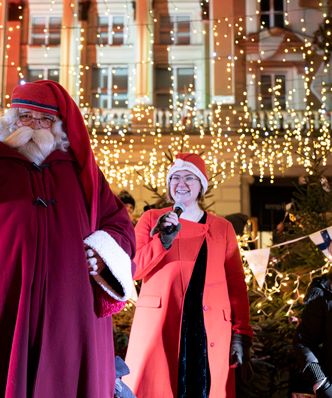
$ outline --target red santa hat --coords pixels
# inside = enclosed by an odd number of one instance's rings
[[[35,84],[42,81],[38,81],[36,82],[28,83],[15,87],[12,94],[11,103],[11,108],[25,108],[40,112],[50,113],[55,115],[60,116],[60,112],[57,99],[54,92],[48,87],[44,85],[40,84]]]
[[[208,180],[205,163],[203,159],[198,155],[194,153],[178,153],[174,162],[170,168],[167,174],[167,182],[169,185],[171,175],[178,171],[186,170],[189,171],[199,178],[203,188],[203,193],[207,192],[208,184]]]
[[[56,115],[62,120],[63,128],[67,135],[72,150],[80,166],[80,177],[87,201],[90,207],[90,222],[91,230],[94,231],[96,227],[98,195],[98,168],[92,151],[88,132],[81,113],[77,105],[67,91],[59,84],[53,81],[47,80],[41,80],[29,83],[15,87],[12,94],[11,105],[12,108],[24,108]]]

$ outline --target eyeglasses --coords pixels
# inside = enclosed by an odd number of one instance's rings
[[[32,116],[33,115],[29,113],[19,114],[19,119],[22,124],[26,126],[30,126],[33,122],[34,120],[39,122],[40,126],[44,128],[50,128],[55,121],[55,119],[49,116],[43,116],[40,118],[36,118]]]
[[[187,185],[189,186],[194,184],[196,182],[194,181],[199,181],[199,179],[191,175],[181,177],[181,176],[176,175],[172,175],[170,178],[170,184],[175,185],[175,184],[179,184],[181,180]]]

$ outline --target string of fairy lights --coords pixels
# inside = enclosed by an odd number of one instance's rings
[[[238,236],[239,245],[244,265],[245,279],[247,286],[253,286],[260,297],[253,302],[253,309],[258,316],[263,315],[266,317],[274,316],[273,309],[270,304],[276,299],[283,297],[282,310],[286,317],[290,318],[296,316],[297,312],[294,308],[298,305],[302,305],[306,290],[313,278],[326,274],[332,270],[332,263],[325,259],[322,266],[316,269],[301,273],[291,272],[281,272],[276,268],[276,264],[279,260],[275,257],[271,257],[266,271],[265,282],[261,288],[255,282],[253,274],[243,254],[245,250],[250,250],[250,244],[255,241],[250,231],[250,223],[242,236]],[[123,311],[131,311],[135,305],[134,301],[130,300]],[[307,282],[307,286],[303,286],[303,281]],[[298,321],[296,318],[294,322]]]
[[[269,37],[263,36],[265,20],[259,20],[260,0],[246,16],[233,16],[212,20],[203,25],[197,13],[190,17],[190,41],[197,43],[202,43],[202,36],[212,34],[214,49],[207,59],[194,60],[192,64],[193,74],[185,92],[180,93],[177,80],[177,70],[174,65],[183,64],[184,56],[172,50],[178,34],[175,21],[171,33],[171,42],[167,49],[169,56],[168,70],[171,75],[168,109],[162,113],[162,117],[169,117],[169,129],[173,134],[165,134],[163,123],[155,117],[157,110],[144,102],[135,102],[136,67],[140,60],[127,62],[127,94],[126,105],[131,111],[113,109],[113,113],[122,117],[107,118],[108,112],[91,111],[91,101],[86,101],[87,97],[81,84],[91,72],[91,65],[81,64],[82,55],[87,43],[87,29],[94,29],[96,42],[100,41],[101,33],[96,26],[86,28],[76,25],[70,29],[79,29],[80,34],[75,36],[75,44],[80,50],[74,65],[67,72],[76,76],[81,107],[91,131],[91,139],[97,160],[111,184],[131,189],[143,182],[163,187],[167,160],[164,153],[167,149],[174,154],[180,150],[191,150],[203,154],[212,176],[211,183],[215,188],[231,176],[243,173],[251,175],[258,174],[262,179],[268,175],[272,183],[276,173],[281,173],[295,164],[302,164],[308,169],[314,151],[314,156],[322,156],[325,163],[331,151],[330,126],[331,122],[328,104],[331,95],[330,74],[330,42],[331,28],[324,4],[320,4],[325,36],[321,41],[319,51],[308,28],[309,11],[303,8],[292,8],[288,0],[283,8],[284,26],[294,25],[294,14],[299,15],[296,23],[297,35],[303,34],[298,42],[288,36],[280,46],[282,63],[287,63],[290,56],[302,56],[304,68],[302,76],[304,112],[299,112],[296,107],[298,95],[295,84],[295,78],[286,74],[285,80],[277,77],[268,89],[268,93],[273,99],[272,109],[267,110],[259,76],[269,69],[264,64],[266,51],[275,51],[274,44],[269,44]],[[240,105],[229,105],[226,113],[225,106],[214,104],[207,106],[209,114],[206,119],[198,106],[204,102],[199,67],[206,60],[211,64],[225,60],[225,54],[220,50],[230,37],[234,38],[235,50],[226,56],[225,69],[229,90],[236,83],[234,77],[235,69],[246,53],[246,45],[257,45],[258,49],[256,56],[247,59],[248,84],[243,93]],[[123,43],[134,51],[134,41],[133,34],[135,26],[131,2],[123,2],[116,12],[123,16],[121,24],[110,25],[108,34],[113,35],[118,31],[123,31]],[[162,17],[151,9],[149,13],[151,21],[147,24],[148,56],[146,61],[152,68],[154,63],[153,52],[156,32]],[[319,109],[311,99],[312,86],[317,70],[317,55],[326,63],[320,75],[321,84],[319,91],[321,103]],[[10,64],[11,37],[9,33],[4,57],[6,64],[17,68],[18,76],[23,82],[26,77],[21,66]],[[104,0],[96,3],[101,17],[111,17],[114,9],[110,2]],[[107,69],[107,44],[98,43],[99,55],[97,67]],[[62,1],[50,0],[48,12],[50,16],[59,16],[62,8]],[[114,96],[116,103],[121,94],[118,85],[106,86],[106,93]],[[248,25],[261,22],[259,38],[248,32]],[[179,2],[169,1],[170,12],[179,13]],[[47,58],[52,48],[45,44],[43,57]],[[78,14],[74,1],[71,5],[74,21]],[[46,44],[50,33],[50,28],[47,24],[44,30]],[[118,69],[112,69],[107,79],[116,77]],[[9,28],[9,32],[14,29],[21,29],[20,23]],[[22,12],[18,20],[23,21],[27,14]],[[252,110],[253,101],[257,102],[256,111]],[[239,122],[235,129],[233,125],[234,118]],[[102,92],[96,92],[96,98],[101,97]],[[137,124],[133,135],[133,122]],[[190,133],[195,130],[195,140]],[[285,85],[291,87],[286,93]]]
[[[289,0],[285,2],[283,13],[285,27],[296,27],[295,35],[285,34],[282,42],[275,44],[265,27],[265,19],[260,20],[260,1],[252,2],[248,15],[210,19],[203,6],[203,23],[198,12],[185,21],[190,25],[190,41],[202,46],[208,35],[214,47],[210,54],[196,53],[196,58],[189,63],[180,51],[174,51],[179,35],[178,26],[174,21],[167,50],[169,63],[167,70],[170,74],[169,102],[166,110],[159,110],[142,99],[136,100],[137,65],[153,69],[155,63],[153,49],[162,17],[152,9],[148,10],[150,20],[144,27],[148,41],[146,60],[135,59],[135,26],[132,3],[128,1],[117,3],[116,14],[122,17],[121,23],[113,23],[112,16],[114,9],[108,0],[96,1],[99,17],[107,18],[109,25],[105,33],[113,38],[123,31],[123,44],[129,56],[125,64],[115,64],[116,68],[109,69],[108,44],[103,41],[103,30],[98,28],[98,23],[83,27],[78,23],[77,3],[70,3],[75,26],[65,27],[75,32],[75,46],[79,49],[73,65],[68,65],[67,72],[75,76],[79,102],[91,135],[91,141],[98,163],[112,186],[131,190],[144,184],[163,188],[168,164],[167,152],[175,154],[179,151],[193,151],[202,155],[208,166],[212,186],[216,188],[228,178],[237,174],[259,175],[261,180],[267,176],[272,184],[276,175],[299,163],[310,173],[311,161],[320,156],[325,165],[331,152],[331,115],[330,110],[332,79],[331,67],[332,25],[325,2],[318,2],[316,11],[294,7]],[[228,91],[240,84],[236,80],[236,68],[245,61],[247,65],[247,81],[239,104],[226,106],[215,102],[204,107],[205,88],[200,68],[223,63]],[[127,72],[127,95],[124,109],[94,109],[82,86],[91,74],[92,65],[82,62],[86,48],[91,41],[91,34],[98,54],[97,68],[106,70],[104,90],[97,90],[94,94],[96,100],[111,94],[116,106],[122,94],[116,82],[125,67]],[[263,285],[261,299],[257,301],[257,313],[264,313],[264,303],[272,301],[275,295],[287,290],[289,294],[286,313],[291,316],[293,307],[305,296],[300,287],[300,275],[277,271],[271,259],[266,278],[275,282]],[[12,38],[29,16],[19,4],[20,15],[16,24],[0,25],[0,31],[6,31],[2,67],[16,68],[18,78],[23,81],[27,78],[22,65],[16,65],[12,58]],[[298,76],[280,73],[267,89],[265,94],[272,98],[272,109],[268,109],[260,75],[269,74],[268,55],[279,48],[279,67],[285,64],[285,71],[293,61],[298,67]],[[47,63],[54,48],[48,44],[52,29],[45,23],[42,63]],[[183,91],[179,90],[178,78],[179,66],[194,70]],[[48,17],[61,17],[62,1],[49,0]],[[317,24],[317,34],[313,36],[310,12],[321,13],[322,30]],[[328,272],[331,264],[326,260],[322,267],[308,273],[309,278]],[[181,15],[180,3],[172,0],[169,4],[170,14]],[[319,106],[312,98],[313,87],[318,82]],[[245,269],[247,284],[252,283],[253,275],[247,265]],[[231,41],[234,46],[226,56],[223,47]],[[207,5],[208,0],[201,0],[201,6]],[[301,100],[303,104],[302,112],[298,110]],[[303,93],[298,93],[301,86]]]
[[[251,231],[251,224],[249,220],[242,236],[237,236],[244,265],[245,279],[247,286],[254,286],[259,295],[259,299],[256,300],[253,305],[257,315],[262,314],[267,317],[273,316],[273,309],[270,305],[275,298],[283,297],[284,299],[282,303],[283,311],[287,317],[291,317],[295,314],[294,307],[302,304],[305,296],[306,290],[313,278],[326,274],[332,270],[332,264],[326,257],[322,265],[316,269],[299,272],[292,271],[288,272],[282,272],[277,269],[277,264],[280,260],[275,256],[271,254],[265,276],[265,282],[261,288],[254,280],[254,276],[244,255],[245,251],[250,250],[250,244],[254,243],[255,239]]]

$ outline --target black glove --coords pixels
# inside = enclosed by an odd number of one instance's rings
[[[316,398],[332,398],[332,385],[328,379],[326,379],[322,386],[319,387],[316,391]]]
[[[164,225],[165,219],[169,213],[165,213],[167,214],[162,215],[157,221],[156,225],[154,227],[151,231],[151,236],[152,236],[159,232],[160,234],[160,238],[161,242],[165,249],[169,249],[171,246],[174,240],[181,228],[181,224],[180,223],[173,227],[175,228],[173,232],[171,233],[166,233],[164,229]]]
[[[238,369],[237,372],[240,376],[243,381],[247,383],[252,379],[253,375],[253,370],[250,358],[250,354],[251,340],[250,336],[241,334],[233,334],[231,339],[230,360],[230,365],[237,365]]]
[[[241,365],[245,362],[249,361],[250,359],[250,354],[251,340],[250,336],[242,334],[238,334],[234,333],[232,336],[231,342],[230,359],[230,365],[234,365],[236,364]]]

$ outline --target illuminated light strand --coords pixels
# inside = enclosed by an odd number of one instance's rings
[[[141,183],[141,179],[137,176],[137,171],[144,171],[144,181],[163,187],[166,167],[163,152],[170,150],[175,154],[181,150],[192,150],[198,153],[204,152],[210,175],[215,176],[212,180],[214,189],[232,175],[246,173],[250,175],[258,174],[261,180],[268,177],[273,184],[276,173],[281,173],[295,164],[302,164],[308,172],[312,161],[312,148],[317,156],[322,156],[324,165],[331,151],[330,126],[326,103],[329,93],[327,87],[322,85],[321,92],[323,101],[317,117],[310,102],[310,86],[315,71],[310,57],[315,51],[313,44],[307,37],[301,49],[287,37],[288,46],[283,49],[285,54],[302,52],[306,65],[304,74],[305,102],[307,107],[304,117],[298,116],[298,110],[292,109],[293,91],[286,93],[286,110],[281,109],[281,85],[278,81],[270,90],[275,100],[272,110],[265,110],[262,96],[258,94],[258,107],[256,125],[251,122],[253,112],[249,112],[248,101],[251,94],[243,93],[242,109],[230,106],[228,115],[223,115],[225,107],[210,105],[210,123],[207,130],[199,117],[199,111],[190,97],[201,95],[197,87],[188,87],[188,96],[183,102],[177,97],[168,109],[173,113],[171,137],[167,137],[163,128],[151,119],[154,108],[143,103],[139,103],[134,106],[130,117],[125,116],[122,124],[112,119],[104,127],[102,115],[95,115],[95,123],[91,131],[91,142],[98,162],[110,183],[120,187],[134,187]],[[236,40],[254,41],[245,35],[245,17],[234,17],[211,21],[216,48],[220,47],[220,27],[229,29],[233,26]],[[252,70],[252,85],[256,84],[258,70],[263,73],[265,67],[263,61],[264,51],[260,51],[258,59],[247,63]],[[230,79],[239,56],[235,54],[227,56],[226,73]],[[330,66],[329,61],[330,47],[328,39],[323,49],[326,66],[323,71],[323,76],[328,76]],[[132,118],[140,122],[146,120],[146,124],[134,134],[130,134]],[[89,70],[89,65],[79,64],[78,84]],[[234,131],[231,116],[239,114],[240,127]],[[86,109],[90,108],[90,103],[81,103],[86,121],[90,115]],[[293,124],[281,129],[282,120],[291,120]],[[133,83],[129,77],[128,92],[134,91]],[[104,1],[105,15],[109,15],[108,2]],[[50,1],[50,13],[54,12],[54,1]],[[193,130],[198,133],[199,140],[190,134]],[[17,72],[22,79],[22,70],[18,65]],[[176,134],[181,134],[181,140],[173,139]],[[81,50],[85,44],[83,38],[79,44]],[[209,59],[218,60],[217,52]],[[123,14],[129,16],[127,4]],[[124,30],[129,29],[130,25],[125,23]],[[156,150],[150,150],[147,145],[151,145]],[[299,22],[305,26],[303,17]],[[154,24],[159,20],[154,15]],[[172,92],[175,93],[174,78]],[[104,62],[102,54],[100,67]],[[331,22],[325,20],[326,27]],[[99,134],[103,125],[103,135]],[[326,37],[331,31],[327,29]],[[150,35],[152,44],[154,37]],[[317,135],[317,125],[320,129]],[[305,137],[302,135],[305,127]],[[152,57],[149,62],[153,63]]]

